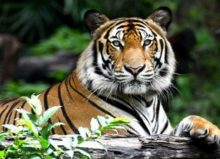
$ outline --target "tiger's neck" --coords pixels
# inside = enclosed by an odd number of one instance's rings
[[[123,117],[131,119],[132,121],[128,128],[132,133],[145,136],[148,135],[157,134],[162,132],[167,133],[162,131],[167,131],[167,129],[160,129],[164,127],[165,126],[158,126],[158,123],[163,125],[167,125],[166,124],[170,127],[170,125],[168,119],[160,118],[162,117],[166,116],[166,115],[163,109],[161,102],[157,96],[150,96],[152,97],[146,96],[135,95],[111,94],[108,95],[104,94],[99,94],[95,92],[93,92],[84,86],[83,85],[82,83],[78,78],[77,72],[74,72],[71,76],[71,77],[74,81],[77,90],[83,93],[89,100],[93,100],[93,102],[95,102],[101,107],[103,107],[101,109],[108,113],[113,115],[113,117]]]

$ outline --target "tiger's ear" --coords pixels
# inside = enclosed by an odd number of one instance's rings
[[[161,7],[152,12],[148,18],[152,19],[155,22],[160,26],[161,26],[166,32],[172,20],[172,14],[171,10],[167,7]]]
[[[103,24],[109,20],[108,17],[107,17],[103,14],[95,10],[90,10],[86,12],[84,16],[84,21],[85,25],[91,34],[93,34],[95,30],[101,26]]]

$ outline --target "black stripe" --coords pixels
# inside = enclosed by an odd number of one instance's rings
[[[67,81],[70,77],[69,75],[65,80],[65,85],[68,95],[68,96],[72,101],[73,99],[71,95],[71,93],[68,86],[68,81]]]
[[[119,29],[124,28],[130,26],[127,24],[119,26],[115,29]]]
[[[114,27],[118,26],[116,29],[119,29],[125,27],[129,27],[129,23],[131,24],[131,23],[135,23],[132,25],[136,26],[134,25],[139,25],[143,24],[146,28],[145,24],[146,25],[143,21],[136,19],[125,19],[123,20],[123,19],[118,22],[116,22],[114,26],[110,29],[108,30],[110,30]],[[108,34],[106,34],[105,37],[108,37]],[[122,24],[124,23],[128,23],[128,24]],[[134,24],[136,23],[141,23],[139,24]],[[120,24],[122,26],[119,26]]]
[[[144,25],[146,25],[142,20],[134,19],[129,19],[128,21],[131,23],[140,23]]]
[[[20,109],[24,109],[23,108],[26,103],[26,101],[24,101],[20,107]],[[21,119],[22,115],[23,114],[19,113],[19,119]]]
[[[13,121],[13,125],[17,124],[16,123],[16,120],[15,120],[17,116],[18,112],[16,109],[15,112],[13,119],[15,119]],[[22,102],[22,104],[23,104],[23,103]]]
[[[103,55],[103,51],[104,45],[103,43],[99,41],[98,44],[99,52],[100,52],[103,63],[102,65],[104,70],[105,69],[108,68],[110,70],[109,64],[110,66],[110,61],[109,60],[105,60]]]
[[[159,71],[159,74],[161,77],[165,77],[168,73],[168,69],[169,68],[165,67]]]
[[[99,52],[102,53],[103,51],[104,46],[102,42],[99,41],[98,44]]]
[[[16,100],[18,98],[11,98],[13,99],[0,100],[0,103],[2,106],[7,104],[11,102]]]
[[[159,100],[156,100],[157,101],[157,104],[154,106],[153,115],[151,122],[153,122],[155,118],[156,115],[156,118],[157,118],[157,114],[159,110],[159,107],[160,107],[160,101]],[[155,110],[156,109],[156,110]],[[156,120],[157,120],[157,119]]]
[[[93,85],[93,80],[88,80],[87,82],[87,86],[88,90],[92,90],[91,91],[93,90],[92,83]]]
[[[150,107],[153,101],[154,100],[147,101],[143,96],[139,95],[140,96],[133,96],[133,99],[134,97],[137,101],[141,101],[139,100],[144,101],[145,105],[145,107]]]
[[[165,46],[165,63],[168,64],[168,47],[166,43]]]
[[[0,116],[1,118],[3,114],[7,109],[8,107],[9,109],[10,105],[7,105],[0,114]]]
[[[64,135],[68,134],[67,133],[64,127],[64,125],[60,125],[60,126],[62,130]],[[60,119],[59,122],[61,122]]]
[[[133,24],[135,25],[136,28],[136,26],[142,28],[149,28],[145,25],[137,24]]]
[[[47,89],[44,94],[44,107],[46,111],[49,107],[48,104],[48,94],[52,87],[51,87]]]
[[[162,55],[164,48],[164,44],[162,39],[159,40],[159,41],[161,48],[161,53],[159,59],[163,58],[162,57]]]
[[[126,125],[128,128],[135,132],[137,133],[135,134],[139,134],[138,131],[129,125]],[[129,134],[133,134],[134,133],[126,129]]]
[[[70,119],[65,109],[65,106],[63,102],[61,94],[62,94],[61,91],[61,84],[59,84],[58,87],[58,96],[59,102],[61,106],[61,108],[63,115],[69,126],[71,128],[74,133],[79,133],[78,129],[77,129]]]
[[[162,64],[161,62],[161,58],[163,53],[164,46],[163,41],[161,38],[159,41],[161,47],[160,56],[160,57],[156,59],[157,64],[155,65],[159,67],[157,68],[161,68]]]
[[[101,70],[99,65],[98,64],[98,53],[96,47],[96,42],[97,44],[96,40],[93,45],[93,55],[94,59],[93,60],[93,64],[92,64],[95,70],[95,73],[104,77],[111,80],[109,77],[110,76],[105,75]]]
[[[7,117],[7,121],[3,122],[6,124],[6,123],[9,124],[10,123],[11,115],[12,115],[14,111],[16,111],[14,108],[13,110],[9,110],[9,111],[6,118],[5,117],[5,121]],[[14,119],[12,117],[12,119],[14,123]]]
[[[158,122],[159,114],[161,105],[160,104],[160,100],[156,100],[158,101],[156,111],[156,122]]]
[[[87,99],[88,102],[98,109],[109,115],[113,117],[116,117],[114,115],[102,108],[94,102],[88,98],[80,92],[74,88],[70,80],[69,83],[69,84],[72,89],[81,96],[86,99]]]
[[[18,101],[16,102],[11,105],[10,104],[10,108],[5,116],[5,118],[3,122],[3,124],[9,123],[12,112],[13,108],[21,101]],[[5,131],[5,128],[2,129]]]
[[[165,133],[164,132],[167,128],[169,124],[168,120],[167,120],[161,132],[159,133],[161,134]]]
[[[114,106],[120,109],[129,113],[135,117],[140,123],[140,124],[146,131],[150,136],[150,132],[148,128],[145,124],[143,120],[136,111],[130,109],[124,105],[123,104],[111,99],[101,96],[99,96],[100,98],[113,106]]]
[[[153,99],[150,101],[146,101],[145,99],[146,107],[150,107],[152,105],[153,101]]]
[[[160,60],[161,59],[155,58],[154,60],[156,63],[155,69],[158,65],[158,68],[161,68],[162,64]]]
[[[108,29],[107,31],[106,29],[106,32],[104,36],[105,39],[108,39],[110,32],[116,25],[114,23],[110,25]]]
[[[144,118],[145,119],[146,119],[148,123],[149,125],[150,123],[147,117],[145,116],[147,115],[145,115],[140,111],[137,109],[136,109],[131,105],[129,105],[131,104],[127,102],[123,99],[119,97],[116,97],[116,99],[118,99],[122,101],[126,104],[130,106],[130,109],[131,107],[133,111],[135,111],[139,116],[140,113]],[[137,98],[136,99],[139,101]],[[133,95],[133,97],[134,97],[134,96]],[[138,114],[138,113],[139,113],[139,114]]]
[[[49,110],[48,97],[49,91],[53,88],[51,87],[47,89],[44,94],[44,106],[45,112],[48,108]],[[55,134],[55,132],[53,128],[52,130],[52,134]],[[48,121],[50,123],[52,123],[50,118]]]
[[[155,123],[157,124],[154,125],[153,132],[157,132],[158,130],[159,122],[158,122],[160,107],[161,107],[160,102],[161,101],[157,100],[158,104],[157,102],[156,108],[156,112],[154,112],[155,116],[154,114],[154,119],[156,115],[156,118]],[[153,119],[152,118],[152,120],[153,120]]]
[[[147,25],[149,30],[150,30],[156,39],[157,36],[157,31],[156,33],[146,21],[145,24],[146,25]]]
[[[12,115],[13,109],[20,101],[18,101],[16,102],[11,105],[10,104],[10,109],[8,111],[6,115],[6,118],[5,118],[3,123],[6,124],[4,123],[9,123],[11,115]],[[6,120],[7,120],[7,121],[6,122]]]

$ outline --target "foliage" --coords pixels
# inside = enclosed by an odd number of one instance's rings
[[[59,122],[53,123],[48,122],[52,117],[58,110],[61,106],[55,106],[50,108],[44,112],[42,111],[42,107],[38,96],[32,95],[31,98],[26,97],[22,97],[29,104],[31,108],[31,112],[27,112],[26,110],[22,109],[18,109],[17,111],[22,114],[22,118],[16,120],[16,125],[6,124],[2,126],[8,130],[8,131],[0,133],[0,143],[5,140],[6,137],[14,139],[12,144],[0,151],[0,158],[14,159],[18,158],[27,159],[29,158],[34,159],[42,159],[46,158],[49,159],[62,158],[65,153],[66,148],[73,149],[72,157],[86,158],[91,158],[90,154],[80,147],[82,145],[86,143],[94,144],[98,144],[103,147],[103,145],[95,140],[103,135],[105,131],[114,130],[112,131],[116,132],[120,129],[124,129],[123,126],[128,124],[129,120],[125,118],[113,118],[109,116],[104,117],[102,116],[97,116],[97,118],[92,118],[91,123],[91,129],[82,127],[78,129],[80,133],[79,135],[75,135],[74,143],[70,137],[62,149],[57,147],[49,138],[50,133],[52,129],[63,124]]]
[[[2,87],[0,92],[1,98],[2,99],[12,97],[22,96],[26,96],[34,93],[38,93],[37,94],[49,87],[49,85],[45,83],[41,82],[42,83],[29,83],[22,81],[10,81],[6,83],[5,86]]]
[[[19,1],[19,2],[15,0],[7,0],[9,1],[1,2],[0,10],[2,11],[2,14],[0,18],[0,25],[1,23],[0,29],[2,33],[2,31],[11,33],[16,34],[21,39],[25,39],[26,42],[32,42],[41,38],[45,38],[53,29],[51,29],[60,24],[61,24],[61,19],[54,17],[58,17],[58,16],[62,11],[62,7],[58,1],[50,0],[45,1],[43,0],[34,1],[24,0]]]
[[[98,144],[100,147],[105,149],[105,148],[102,144],[97,141],[95,141],[93,140],[102,137],[106,131],[110,132],[110,130],[115,133],[118,133],[118,130],[122,130],[126,131],[124,127],[123,126],[127,125],[130,121],[126,118],[119,117],[117,118],[113,118],[109,116],[104,117],[102,116],[97,116],[97,118],[92,118],[91,121],[90,126],[91,126],[90,130],[89,128],[79,127],[78,129],[80,134],[81,135],[77,137],[76,136],[75,141],[72,146],[75,147],[74,151],[77,156],[82,157],[83,154],[84,158],[86,155],[88,159],[92,157],[85,151],[81,148],[79,147],[86,144],[87,145],[91,145]]]
[[[49,0],[45,1],[41,0],[36,1],[24,0],[20,0],[19,2],[15,0],[9,0],[5,1],[1,1],[0,11],[1,15],[0,20],[0,32],[12,33],[19,37],[23,41],[29,44],[45,38],[52,34],[55,29],[63,24],[66,24],[70,26],[78,26],[82,25],[83,16],[86,11],[90,9],[96,9],[102,11],[111,17],[124,16],[137,16],[146,17],[151,10],[159,6],[164,5],[168,6],[173,9],[175,8],[179,0],[174,2],[171,0],[162,0],[158,1],[150,0],[139,0],[138,3],[134,0],[105,0],[107,1],[99,0],[94,1],[86,0],[64,0],[63,2],[59,1]]]
[[[75,53],[80,53],[88,44],[90,40],[89,34],[81,32],[79,30],[68,28],[70,27],[60,27],[62,28],[58,28],[54,34],[49,38],[45,40],[42,40],[40,43],[33,46],[32,46],[30,51],[35,55],[44,55],[53,54],[53,53],[61,50],[63,51],[67,51]]]
[[[99,0],[94,1],[86,0],[65,0],[64,7],[64,12],[67,14],[71,15],[73,19],[77,22],[81,21],[85,12],[90,9],[95,9],[104,13],[110,17],[113,18],[120,16],[135,16],[146,17],[150,12],[152,10],[158,7],[163,6],[168,6],[173,9],[177,6],[179,0],[175,1],[175,2],[171,0],[161,0],[157,1],[153,0],[139,0],[138,2],[135,0],[119,0],[121,1],[115,0],[105,0],[107,1]]]
[[[191,72],[187,74],[178,76],[177,79],[177,83],[179,90],[180,94],[173,99],[171,99],[171,105],[169,115],[173,124],[175,125],[185,116],[191,114],[195,114],[200,115],[207,118],[219,126],[220,126],[219,122],[220,118],[219,116],[220,110],[220,99],[218,96],[220,92],[220,86],[219,82],[220,78],[219,74],[220,74],[219,56],[220,48],[219,42],[205,29],[196,29],[195,34],[196,32],[197,43],[190,55],[194,62],[190,64],[191,68]]]
[[[2,138],[0,139],[3,140],[5,136],[13,138],[14,140],[13,144],[9,146],[4,150],[2,150],[0,154],[1,154],[0,158],[21,158],[25,159],[32,158],[37,158],[41,159],[45,158],[52,159],[58,158],[61,154],[62,151],[53,145],[49,141],[49,136],[50,132],[53,128],[63,124],[58,122],[52,124],[47,121],[59,110],[60,106],[55,106],[50,108],[44,112],[42,112],[42,108],[37,96],[32,95],[31,98],[23,97],[31,107],[33,111],[33,113],[28,112],[23,109],[18,109],[17,111],[22,114],[22,118],[16,121],[16,126],[8,124],[3,126],[9,131],[1,133]]]
[[[50,77],[57,81],[62,81],[64,78],[68,76],[69,72],[69,70],[59,69],[61,70],[55,70],[55,71],[50,73],[49,76]]]

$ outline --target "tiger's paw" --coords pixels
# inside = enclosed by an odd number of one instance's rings
[[[177,136],[188,136],[192,138],[200,141],[203,143],[210,145],[215,145],[215,144],[220,147],[220,132],[219,128],[210,122],[205,119],[201,117],[192,115],[193,116],[189,116],[183,119],[174,130],[174,135]]]

